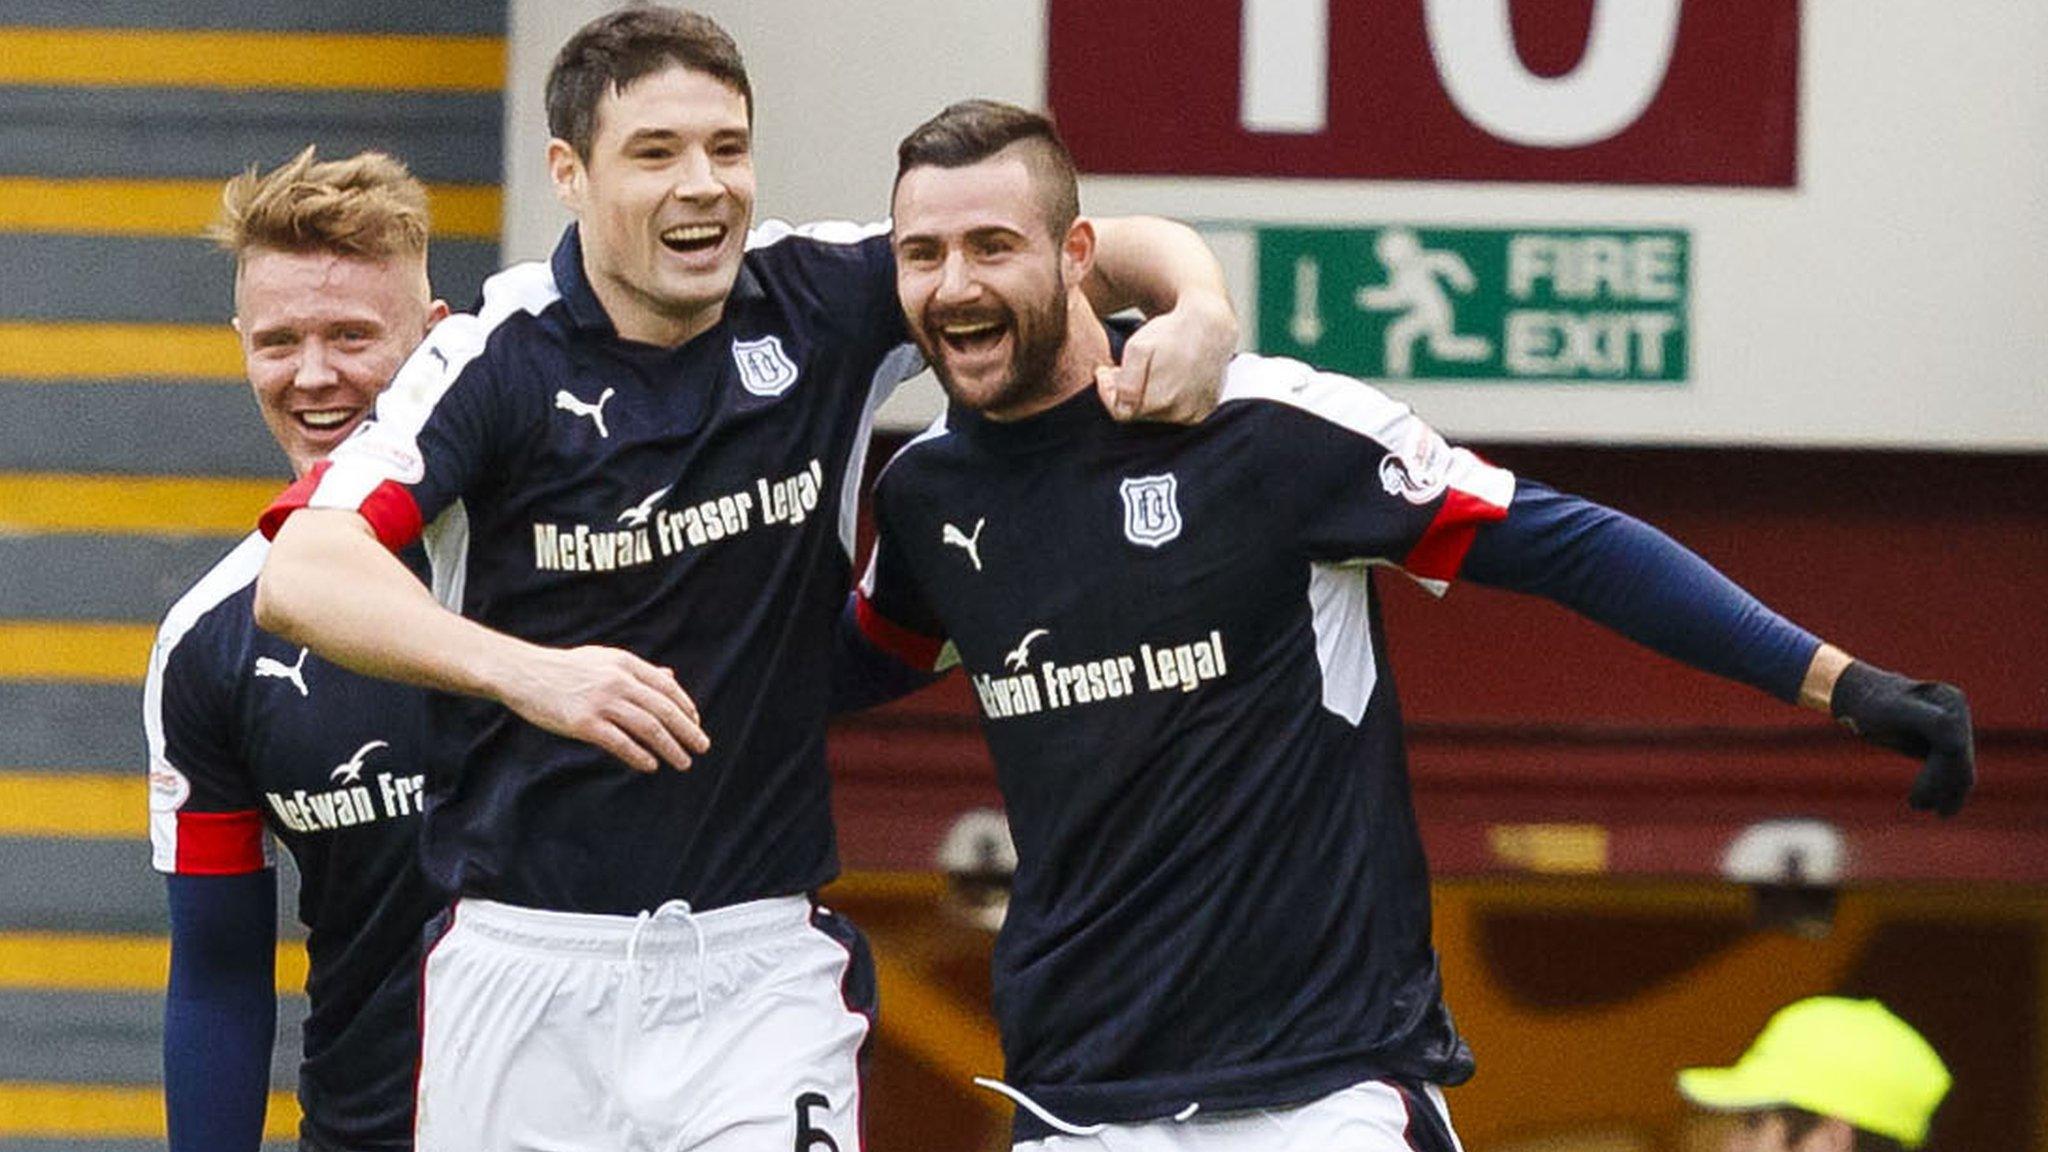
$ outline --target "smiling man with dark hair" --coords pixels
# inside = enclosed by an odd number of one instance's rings
[[[875,407],[921,364],[895,305],[893,256],[884,227],[752,225],[755,199],[751,92],[737,48],[714,23],[696,14],[639,6],[599,17],[564,46],[548,82],[550,176],[576,220],[548,262],[514,267],[489,280],[478,315],[450,317],[402,369],[368,429],[274,505],[264,522],[277,538],[257,595],[260,619],[346,666],[439,689],[422,849],[425,872],[457,899],[425,962],[419,1142],[423,1150],[858,1148],[859,1056],[869,1035],[875,985],[858,932],[812,898],[838,871],[824,752],[834,622],[848,585],[860,471]],[[1142,218],[1120,228],[1100,302],[1152,310],[1150,370],[1106,374],[1101,385],[1123,407],[1192,418],[1207,410],[1236,334],[1218,266],[1189,229]],[[434,567],[431,593],[386,552],[424,534]]]
[[[1034,1152],[1454,1152],[1443,1088],[1470,1076],[1474,1059],[1452,1023],[1431,943],[1428,875],[1409,793],[1400,713],[1379,624],[1374,570],[1396,570],[1441,593],[1455,578],[1545,596],[1675,658],[1844,719],[1870,740],[1924,760],[1912,803],[1950,813],[1962,805],[1973,775],[1968,709],[1955,687],[1910,681],[1859,662],[1783,619],[1654,528],[1488,465],[1367,384],[1276,357],[1236,356],[1215,414],[1194,427],[1140,427],[1112,421],[1090,381],[1130,350],[1124,331],[1097,320],[1081,289],[1098,249],[1093,222],[1066,210],[1073,182],[1050,121],[1030,111],[975,100],[950,107],[904,140],[892,211],[900,308],[951,400],[944,417],[900,451],[877,480],[871,565],[846,614],[840,701],[854,707],[958,664],[971,681],[1015,836],[1017,870],[991,978],[1008,1083],[987,1082],[1017,1102],[1016,1139]]]

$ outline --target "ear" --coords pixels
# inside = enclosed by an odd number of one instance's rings
[[[580,215],[587,184],[587,175],[583,161],[569,142],[560,138],[551,138],[547,146],[547,165],[557,199],[573,214]]]
[[[1086,280],[1092,270],[1096,254],[1097,237],[1091,221],[1084,217],[1079,217],[1070,226],[1061,246],[1061,260],[1063,280],[1067,288],[1076,288]]]
[[[426,318],[425,328],[430,331],[433,327],[450,314],[451,310],[446,301],[438,298],[431,301]]]

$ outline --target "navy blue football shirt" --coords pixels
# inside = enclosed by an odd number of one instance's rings
[[[446,901],[421,876],[416,854],[423,794],[424,694],[416,689],[351,673],[256,627],[253,617],[254,583],[269,545],[254,535],[241,543],[172,607],[158,633],[145,686],[145,726],[149,747],[153,865],[171,875],[239,875],[272,867],[272,837],[284,844],[300,870],[299,915],[307,927],[309,1002],[298,1088],[307,1135],[337,1148],[404,1148],[411,1144],[422,930]]]
[[[618,646],[672,671],[697,703],[714,747],[686,772],[634,773],[595,747],[543,731],[494,702],[438,695],[423,858],[430,877],[459,894],[554,910],[628,915],[680,897],[700,909],[816,889],[838,871],[824,754],[833,629],[851,574],[855,503],[874,408],[923,362],[905,342],[885,228],[757,228],[719,323],[678,348],[662,349],[620,339],[584,276],[578,233],[571,227],[549,263],[515,266],[487,282],[481,312],[437,324],[380,400],[376,419],[266,515],[269,530],[295,505],[358,509],[393,547],[424,531],[441,602],[494,629],[541,644]]]
[[[876,483],[877,545],[855,609],[864,636],[908,663],[931,670],[957,662],[973,687],[1015,835],[1019,863],[1009,915],[996,944],[993,982],[1010,1086],[1069,1123],[1123,1122],[1302,1101],[1381,1075],[1456,1084],[1471,1074],[1471,1059],[1444,1006],[1431,942],[1427,872],[1409,796],[1399,710],[1379,626],[1371,568],[1394,565],[1437,590],[1454,576],[1479,527],[1505,516],[1515,478],[1446,442],[1405,408],[1359,382],[1289,362],[1242,355],[1232,364],[1217,412],[1191,428],[1115,424],[1091,389],[1036,417],[998,424],[957,408],[898,454]],[[1020,1112],[1018,1138],[1045,1136],[1048,1126]]]

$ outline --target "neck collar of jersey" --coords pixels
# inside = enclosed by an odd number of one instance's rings
[[[996,421],[956,403],[948,405],[947,426],[974,441],[998,452],[1025,452],[1079,442],[1116,426],[1102,403],[1099,392],[1092,383],[1050,408],[1015,421]],[[1129,331],[1121,323],[1106,323],[1112,363],[1120,363]]]
[[[571,322],[577,330],[618,338],[615,326],[595,293],[585,269],[578,225],[572,223],[565,230],[550,259],[551,271]],[[765,297],[765,292],[748,263],[743,261],[727,304],[753,301]]]

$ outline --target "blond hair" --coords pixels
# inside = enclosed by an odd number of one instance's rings
[[[224,185],[221,213],[206,234],[240,261],[253,249],[305,252],[325,251],[380,261],[395,258],[423,259],[427,249],[429,225],[426,190],[402,162],[382,152],[366,151],[342,160],[319,161],[310,145],[290,161],[264,175],[254,165]]]

